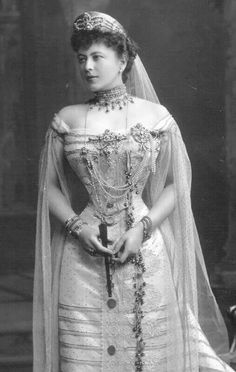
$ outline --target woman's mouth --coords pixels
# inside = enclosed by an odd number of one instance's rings
[[[97,78],[97,76],[87,76],[86,79],[88,82],[92,82],[96,80]]]

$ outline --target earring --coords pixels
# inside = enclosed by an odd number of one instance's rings
[[[120,74],[123,73],[123,69],[124,68],[120,67],[119,72]]]

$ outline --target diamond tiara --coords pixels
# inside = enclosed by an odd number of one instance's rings
[[[87,31],[96,30],[106,32],[119,33],[125,36],[126,36],[126,33],[122,26],[113,18],[110,16],[106,14],[98,12],[85,12],[78,16],[73,24],[73,26],[74,30],[79,31]]]

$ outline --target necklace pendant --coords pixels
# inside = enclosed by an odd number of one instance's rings
[[[134,99],[128,94],[126,90],[126,87],[123,83],[123,85],[113,88],[109,90],[95,92],[94,98],[91,99],[87,102],[89,106],[89,110],[96,108],[100,111],[103,110],[107,113],[116,109],[121,110],[125,107],[126,107],[129,102],[134,104]]]

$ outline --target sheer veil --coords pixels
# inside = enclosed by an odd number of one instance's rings
[[[199,372],[199,363],[198,344],[200,339],[199,330],[199,324],[207,337],[212,347],[220,354],[227,353],[228,346],[227,331],[210,286],[199,240],[191,208],[191,168],[188,156],[178,127],[174,119],[160,103],[146,71],[139,57],[137,55],[127,83],[127,89],[133,95],[153,102],[159,105],[162,113],[153,129],[157,129],[166,133],[164,142],[156,166],[156,173],[151,173],[143,197],[150,208],[157,200],[165,185],[168,169],[171,170],[175,190],[176,206],[172,215],[163,222],[160,227],[163,235],[169,260],[178,302],[178,309],[174,308],[171,303],[168,309],[167,329],[168,335],[168,355],[173,355],[168,360],[168,371],[182,372],[184,371]],[[59,225],[55,225],[52,233],[50,225],[47,192],[48,168],[49,163],[53,161],[59,180],[61,189],[70,204],[71,202],[72,185],[74,181],[63,159],[63,146],[62,141],[63,131],[56,132],[49,127],[46,137],[46,143],[41,156],[40,167],[37,225],[34,294],[34,313],[33,320],[34,342],[34,372],[59,372],[57,312],[59,276],[65,236],[64,229]],[[180,314],[181,322],[180,328],[176,326],[176,311]],[[184,355],[180,363],[179,355]]]
[[[191,207],[191,166],[185,146],[178,126],[171,114],[165,108],[163,118],[157,125],[157,128],[168,132],[168,138],[167,145],[163,147],[161,156],[157,165],[157,170],[155,174],[151,174],[145,192],[146,202],[151,207],[158,198],[165,184],[167,168],[171,168],[174,183],[176,198],[176,207],[173,214],[160,226],[166,243],[167,250],[172,267],[177,292],[182,315],[182,321],[183,331],[186,337],[183,347],[189,350],[198,359],[197,353],[198,345],[198,333],[195,328],[195,343],[189,340],[193,337],[193,331],[191,328],[194,322],[196,328],[198,322],[214,350],[223,357],[228,352],[228,339],[227,330],[210,285],[202,251]],[[135,96],[160,104],[158,97],[140,58],[137,56],[126,86],[129,92]],[[193,363],[191,371],[195,371],[193,359],[186,360],[186,364]],[[172,319],[174,322],[174,312],[169,318],[169,321],[173,315]]]
[[[145,99],[154,103],[160,103],[158,97],[154,88],[150,80],[146,70],[139,56],[137,55],[135,59],[134,64],[128,77],[128,79],[126,83],[127,90],[131,95],[136,96],[140,98]]]

